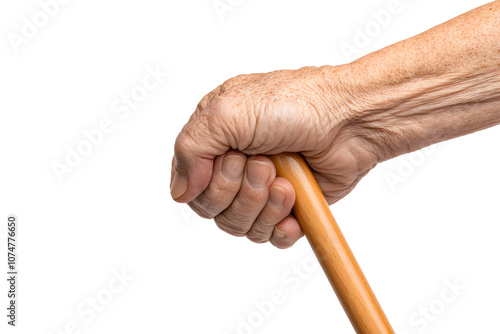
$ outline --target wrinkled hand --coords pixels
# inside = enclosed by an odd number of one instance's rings
[[[172,172],[171,194],[176,201],[189,204],[196,213],[205,218],[213,218],[219,228],[235,236],[246,236],[254,242],[269,242],[280,248],[290,247],[303,235],[298,223],[291,213],[295,195],[292,185],[285,179],[277,176],[274,165],[266,155],[284,152],[301,152],[312,169],[330,205],[351,191],[363,176],[379,162],[377,151],[362,134],[353,115],[353,103],[349,102],[356,93],[348,86],[348,78],[340,67],[307,67],[297,70],[286,70],[260,74],[241,75],[228,80],[208,94],[202,99],[188,122],[177,137]]]

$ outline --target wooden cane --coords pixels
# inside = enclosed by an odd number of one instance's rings
[[[314,252],[357,334],[385,334],[394,332],[346,241],[331,212],[324,196],[317,182],[307,164],[301,155],[296,153],[283,153],[270,157],[275,164],[278,176],[284,177],[291,182],[295,190],[296,198],[293,213],[300,224]]]

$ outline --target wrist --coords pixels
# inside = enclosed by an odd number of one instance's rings
[[[377,153],[379,162],[419,149],[438,142],[450,139],[489,127],[500,123],[500,69],[491,67],[479,68],[458,68],[447,71],[438,71],[432,68],[422,71],[422,63],[412,68],[406,68],[404,72],[398,71],[398,65],[387,65],[381,69],[379,64],[388,64],[386,58],[375,55],[344,66],[343,71],[349,72],[344,77],[349,79],[342,82],[344,95],[349,97],[346,101],[348,110],[346,123],[352,135],[361,138],[372,147],[373,151]]]
[[[354,142],[356,146],[361,146],[372,153],[374,164],[384,161],[398,155],[393,151],[394,145],[389,142],[399,136],[400,131],[392,129],[390,111],[393,107],[397,105],[395,97],[389,101],[382,98],[390,86],[380,81],[375,85],[373,74],[365,73],[354,63],[337,66],[330,66],[326,65],[318,68],[323,84],[323,89],[326,93],[323,98],[327,110],[328,118],[335,120],[329,123],[329,132],[335,140]]]

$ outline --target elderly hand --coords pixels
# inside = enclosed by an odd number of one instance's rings
[[[254,242],[269,242],[280,248],[289,247],[302,236],[300,226],[290,213],[294,202],[294,189],[287,180],[276,176],[274,165],[266,155],[282,152],[301,152],[314,172],[320,186],[330,204],[345,196],[379,160],[375,148],[356,133],[349,123],[351,106],[347,103],[353,92],[347,90],[346,78],[340,67],[306,68],[296,70],[276,71],[271,73],[243,75],[230,79],[204,97],[189,121],[182,130],[176,141],[171,190],[172,196],[177,202],[187,202],[196,213],[205,218],[213,218],[221,229],[235,236],[246,236]]]
[[[500,1],[495,1],[471,11],[421,34],[368,55],[350,64],[336,67],[306,68],[260,74],[243,75],[230,79],[202,99],[193,115],[177,137],[172,172],[171,195],[177,202],[188,203],[201,217],[212,218],[221,229],[233,235],[246,236],[255,243],[268,241],[280,248],[289,247],[302,236],[300,226],[290,213],[294,200],[294,191],[289,181],[276,176],[274,166],[266,155],[284,152],[301,152],[312,169],[328,202],[333,203],[351,191],[364,175],[379,162],[429,145],[489,127],[500,123]]]

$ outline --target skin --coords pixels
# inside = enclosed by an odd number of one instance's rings
[[[336,202],[350,192],[365,175],[380,162],[440,142],[500,124],[500,11],[500,0],[478,8],[420,34],[368,55],[352,63],[340,66],[311,67],[237,76],[226,81],[203,98],[188,122],[177,137],[172,168],[171,195],[177,202],[186,203],[200,216],[213,219],[223,231],[236,236],[244,236],[255,242],[269,242],[280,248],[291,247],[303,234],[298,223],[290,212],[295,199],[293,187],[287,180],[276,176],[276,170],[267,155],[283,152],[300,152],[312,169],[329,204]]]

